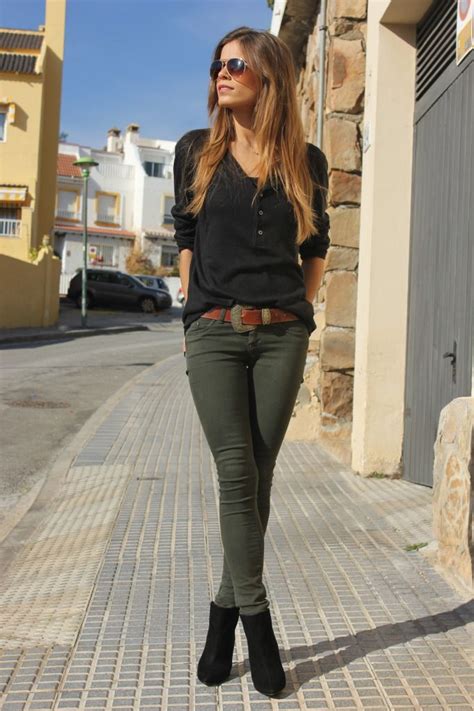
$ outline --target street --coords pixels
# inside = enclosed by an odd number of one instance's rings
[[[73,440],[74,460],[48,475],[49,495],[41,494],[22,520],[23,537],[0,544],[0,684],[7,709],[171,709],[231,711],[318,710],[472,709],[474,689],[471,658],[473,606],[469,596],[455,591],[417,548],[431,538],[431,491],[401,480],[363,479],[325,453],[316,442],[285,442],[278,459],[272,497],[272,509],[266,538],[264,577],[288,683],[279,699],[266,700],[252,685],[245,636],[239,623],[236,633],[234,662],[229,679],[219,687],[207,687],[196,679],[196,666],[206,638],[209,604],[220,581],[223,551],[219,529],[219,489],[215,469],[193,404],[175,333],[154,333],[156,339],[169,337],[161,348],[141,334],[118,339],[108,335],[110,346],[99,342],[94,354],[81,350],[82,361],[51,356],[48,367],[59,362],[83,371],[89,364],[97,379],[105,375],[100,359],[106,354],[117,362],[116,378],[124,380],[136,366],[144,370],[110,398],[97,419],[94,415]],[[140,365],[165,353],[167,347],[176,353],[147,369]],[[45,387],[45,397],[58,393]]]
[[[104,401],[141,371],[181,350],[182,328],[178,310],[172,321],[149,325],[153,330],[66,340],[32,342],[2,347],[0,358],[2,376],[0,382],[0,408],[2,423],[0,442],[2,454],[0,469],[0,541],[4,538],[28,506],[44,480],[49,467],[86,421]]]

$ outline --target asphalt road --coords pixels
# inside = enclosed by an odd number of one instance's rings
[[[90,416],[114,393],[134,376],[147,367],[180,351],[182,346],[182,323],[177,317],[173,322],[162,325],[153,330],[57,341],[41,341],[1,347],[0,356],[0,415],[2,424],[0,430],[0,541],[5,537],[28,506],[47,475],[48,469]]]

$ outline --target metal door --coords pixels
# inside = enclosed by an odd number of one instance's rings
[[[435,5],[417,28],[417,98],[416,102],[410,262],[409,300],[403,456],[403,477],[412,482],[431,486],[434,460],[433,448],[441,409],[454,398],[472,394],[473,281],[474,113],[474,51],[469,54],[457,67],[455,59],[456,25],[456,2],[443,0]]]

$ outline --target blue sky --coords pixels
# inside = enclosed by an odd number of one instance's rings
[[[207,110],[208,68],[215,45],[226,32],[243,24],[258,29],[269,29],[272,13],[265,0],[68,0],[67,7],[61,114],[61,130],[68,134],[68,141],[101,148],[105,145],[108,128],[116,126],[124,130],[129,123],[139,123],[141,135],[176,141],[186,130],[208,126]],[[36,30],[45,20],[45,0],[0,0],[0,26]]]

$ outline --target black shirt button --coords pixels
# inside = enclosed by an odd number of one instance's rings
[[[263,230],[258,230],[258,234],[261,235],[263,234]]]
[[[263,197],[263,193],[260,193],[260,197]]]
[[[258,212],[258,214],[262,215],[263,214],[263,210],[260,209]]]

